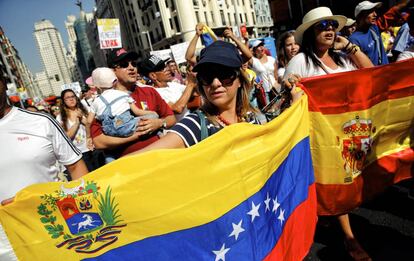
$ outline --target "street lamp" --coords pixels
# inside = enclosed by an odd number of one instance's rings
[[[142,34],[146,34],[147,36],[148,42],[150,47],[151,53],[153,50],[151,39],[148,31],[143,31]]]

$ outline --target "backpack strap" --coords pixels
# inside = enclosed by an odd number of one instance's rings
[[[381,44],[382,44],[379,39],[379,37],[376,33],[372,27],[370,27],[369,30],[371,34],[374,39],[376,46],[378,58],[379,59],[378,64],[381,65],[382,63],[382,55]]]
[[[204,113],[200,110],[196,110],[195,112],[198,116],[200,119],[201,137],[201,141],[208,137],[208,131],[206,123],[206,118]]]
[[[109,103],[108,102],[103,96],[104,95],[100,95],[99,97],[103,102],[106,106],[105,110],[103,111],[109,110],[109,114],[111,118],[113,117],[112,113],[111,106],[117,102],[118,101],[124,98],[129,97],[129,95],[123,95],[116,98]]]

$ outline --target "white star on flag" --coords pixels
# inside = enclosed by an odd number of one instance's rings
[[[256,206],[252,200],[252,209],[246,214],[251,215],[251,221],[252,223],[257,215],[257,217],[260,216],[259,213],[259,211],[258,211],[261,204],[260,203],[257,205]]]
[[[225,248],[225,244],[223,244],[220,250],[215,251],[211,251],[216,255],[215,261],[221,261],[219,260],[225,261],[225,257],[226,253],[231,249],[229,248]]]
[[[269,209],[270,212],[270,202],[271,198],[269,197],[269,193],[267,193],[267,197],[265,201],[264,201],[266,208],[265,206],[265,211],[266,213]]]
[[[276,213],[278,208],[279,208],[280,204],[277,200],[277,198],[276,196],[274,200],[272,200],[273,202],[273,207],[272,211]]]
[[[285,222],[284,213],[285,211],[284,211],[281,207],[280,212],[278,219],[279,219],[282,226],[283,222],[284,220]]]
[[[241,225],[242,225],[242,220],[240,220],[240,221],[237,225],[233,223],[232,222],[233,230],[229,236],[229,237],[234,236],[235,236],[235,240],[237,240],[240,233],[245,231],[245,229],[243,229]]]

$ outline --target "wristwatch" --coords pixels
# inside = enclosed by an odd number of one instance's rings
[[[167,127],[167,123],[165,119],[162,119],[162,128],[166,129]]]

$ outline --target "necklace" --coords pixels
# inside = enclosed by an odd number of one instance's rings
[[[232,124],[221,116],[219,115],[217,115],[216,118],[218,119],[219,123],[223,123],[220,125],[227,126],[231,125]]]

